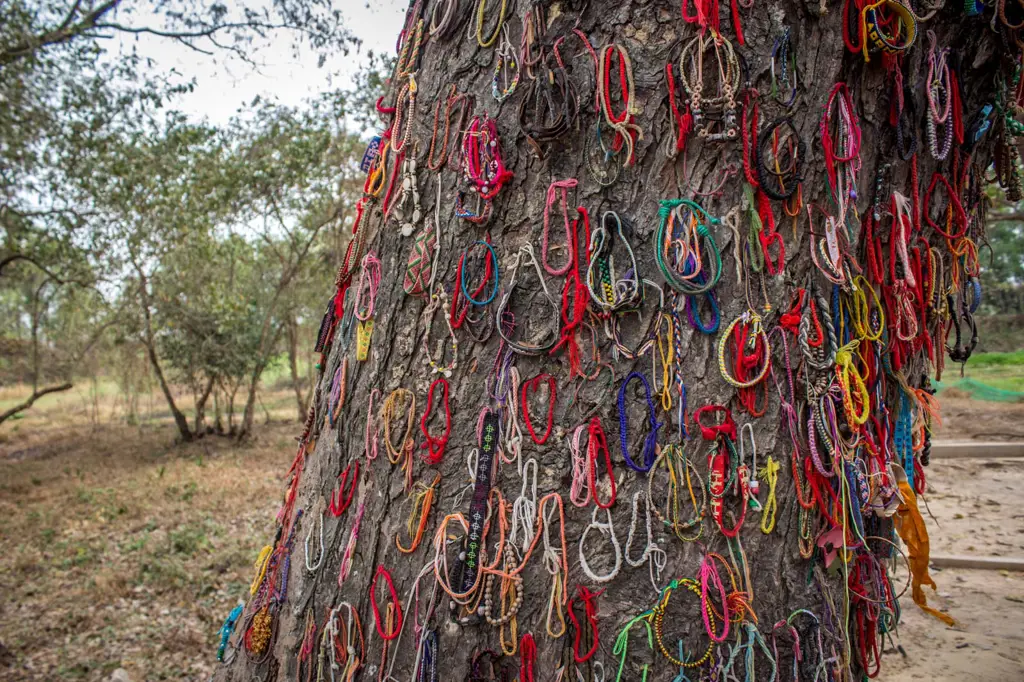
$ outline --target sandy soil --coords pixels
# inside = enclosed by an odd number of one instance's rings
[[[212,668],[217,628],[250,577],[252,558],[267,537],[281,487],[280,477],[293,449],[293,423],[263,430],[257,446],[237,450],[216,439],[174,448],[170,429],[87,428],[67,426],[52,413],[41,410],[0,441],[0,579],[0,680],[59,679],[107,680],[113,668],[126,667],[134,679],[205,679]],[[898,642],[904,653],[894,650],[884,656],[882,681],[937,680],[1024,681],[1024,572],[934,570],[938,590],[930,600],[958,620],[952,629],[924,614],[906,597]],[[1024,512],[1017,503],[1024,485],[1024,460],[934,460],[929,470],[928,521],[933,553],[1024,557]],[[1024,404],[981,403],[948,394],[941,399],[945,420],[940,439],[1024,439]]]
[[[931,604],[942,609],[957,619],[957,625],[951,628],[923,613],[907,596],[903,603],[903,617],[898,640],[906,655],[891,650],[883,659],[882,680],[897,682],[913,680],[972,680],[1008,682],[1024,679],[1024,572],[932,569],[939,591],[929,594]],[[934,518],[927,519],[933,554],[992,555],[1024,558],[1024,512],[1018,502],[1024,481],[1024,460],[936,460],[929,469],[927,504]],[[1024,420],[1005,425],[1024,430]]]
[[[983,402],[972,400],[957,390],[951,389],[940,394],[941,415],[943,423],[938,437],[947,440],[958,440],[965,439],[985,441],[999,441],[1024,440],[1024,402]]]

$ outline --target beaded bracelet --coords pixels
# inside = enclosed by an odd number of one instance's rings
[[[656,418],[656,407],[652,400],[651,393],[651,388],[645,376],[639,372],[632,372],[623,380],[618,393],[618,400],[620,445],[624,461],[631,470],[646,474],[653,466],[657,455],[657,434],[663,424],[659,423]],[[648,409],[649,427],[649,432],[645,438],[642,453],[642,464],[636,464],[629,454],[628,417],[626,407],[626,391],[629,384],[634,379],[639,380],[643,387]]]
[[[680,74],[683,87],[689,95],[689,113],[692,119],[693,130],[702,138],[711,141],[723,141],[736,139],[738,132],[735,97],[740,87],[740,71],[736,55],[730,41],[713,29],[698,34],[684,46],[680,55]],[[704,97],[703,68],[705,54],[709,48],[713,49],[720,79],[718,90],[721,94],[711,97]],[[721,120],[722,128],[717,132],[712,132],[716,120]]]
[[[634,305],[640,300],[642,289],[636,275],[639,271],[635,255],[624,232],[624,224],[618,214],[612,211],[606,211],[602,217],[601,225],[592,232],[589,248],[591,256],[587,271],[587,286],[591,299],[602,312],[609,313]],[[623,279],[616,279],[613,254],[613,248],[616,234],[623,244],[629,257],[630,268]]]
[[[492,96],[500,103],[504,101],[514,93],[521,77],[521,69],[517,60],[515,50],[509,39],[507,26],[503,26],[502,31],[502,39],[495,53],[496,61],[492,79]],[[510,81],[508,73],[510,69],[514,71],[514,75]],[[499,77],[503,81],[499,86]]]
[[[694,580],[687,578],[674,580],[664,589],[658,603],[652,610],[649,618],[653,623],[655,641],[662,655],[673,664],[681,668],[694,669],[700,667],[710,659],[714,648],[714,641],[709,641],[707,650],[698,658],[692,661],[687,658],[673,656],[664,643],[664,616],[672,593],[681,587],[687,589],[699,598],[701,594],[700,588]],[[714,617],[709,603],[703,602],[703,609],[709,622],[714,623]]]
[[[406,145],[410,139],[415,120],[417,93],[418,88],[414,75],[410,74],[406,82],[399,92],[396,103],[394,120],[390,131],[391,151],[400,155],[405,149]],[[401,127],[403,116],[407,119],[404,130]],[[385,200],[385,207],[389,202]]]
[[[438,283],[433,291],[429,302],[424,311],[426,319],[422,343],[425,363],[430,366],[431,372],[450,377],[458,365],[458,354],[459,344],[450,319],[446,312],[448,308],[448,300],[444,288]],[[434,318],[437,312],[441,312],[446,326],[451,346],[451,362],[442,366],[435,358],[431,351],[431,334]],[[444,339],[439,339],[435,347],[437,353],[443,361],[444,349]]]
[[[949,48],[938,49],[936,36],[930,29],[927,33],[930,45],[928,55],[928,72],[926,94],[929,110],[926,120],[926,128],[930,152],[933,158],[939,161],[946,160],[951,147],[955,125],[960,115],[959,106],[954,111],[954,102],[956,94],[952,73],[948,63]],[[943,129],[943,138],[941,148],[939,145],[937,128],[940,124]]]
[[[462,138],[462,159],[460,167],[466,185],[472,193],[477,194],[478,204],[476,211],[470,211],[465,204],[465,192],[461,191],[456,194],[456,216],[478,224],[488,221],[492,211],[492,201],[514,174],[504,166],[496,123],[488,114],[473,118]]]

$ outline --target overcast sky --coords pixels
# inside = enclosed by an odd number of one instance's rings
[[[156,60],[158,69],[164,71],[174,69],[186,77],[196,77],[196,90],[179,98],[174,106],[190,115],[207,118],[214,123],[224,123],[240,108],[252,101],[256,95],[273,97],[286,104],[296,104],[306,97],[331,87],[349,85],[358,65],[363,62],[367,51],[391,53],[402,25],[408,0],[373,0],[371,7],[365,0],[335,0],[341,6],[348,27],[363,43],[358,52],[334,57],[322,68],[317,68],[317,56],[307,51],[297,58],[292,55],[290,36],[283,36],[268,49],[262,49],[254,56],[261,65],[258,71],[237,59],[209,58],[169,40],[140,38],[136,43],[140,52]]]

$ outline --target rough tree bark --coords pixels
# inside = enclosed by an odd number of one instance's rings
[[[499,255],[504,289],[510,260],[523,244],[532,244],[539,255],[546,190],[553,181],[577,177],[580,185],[570,193],[570,207],[586,206],[595,225],[605,209],[624,217],[643,277],[662,282],[655,260],[654,238],[661,199],[695,198],[715,217],[743,205],[742,170],[712,196],[727,163],[741,167],[740,140],[714,144],[691,137],[685,157],[669,158],[664,151],[674,132],[665,79],[665,63],[677,63],[683,43],[696,34],[696,27],[682,21],[677,0],[567,0],[546,2],[547,28],[540,42],[549,48],[557,37],[569,35],[560,49],[580,97],[580,125],[546,146],[547,157],[539,160],[520,130],[517,107],[528,75],[510,99],[499,105],[490,94],[496,51],[479,47],[474,32],[476,2],[456,1],[458,27],[447,40],[425,41],[416,77],[418,96],[410,147],[417,145],[423,215],[433,220],[438,174],[425,170],[435,102],[444,101],[450,84],[476,97],[474,112],[495,115],[505,162],[515,176],[496,199],[493,219],[482,229],[455,218],[452,208],[461,176],[452,166],[441,170],[440,243],[436,280],[453,293],[459,255],[488,231]],[[298,516],[288,549],[286,528],[274,542],[291,556],[286,597],[271,619],[274,638],[265,656],[238,655],[215,675],[217,680],[293,680],[316,674],[323,625],[332,609],[348,601],[360,615],[367,650],[360,679],[381,679],[382,640],[375,630],[369,588],[379,565],[391,571],[405,617],[403,634],[387,651],[387,670],[398,680],[412,679],[417,646],[408,599],[418,573],[434,556],[431,540],[444,514],[469,511],[467,456],[477,444],[478,414],[489,403],[488,378],[500,347],[497,333],[481,344],[459,330],[459,364],[451,379],[452,432],[443,463],[430,468],[415,457],[415,479],[429,485],[436,471],[442,476],[421,546],[409,556],[396,550],[396,534],[408,543],[409,504],[401,470],[382,457],[367,462],[364,441],[369,401],[379,410],[383,399],[398,387],[413,391],[417,400],[413,435],[420,449],[419,421],[433,375],[424,356],[425,300],[405,295],[402,283],[411,245],[394,219],[384,221],[379,204],[371,202],[361,223],[367,250],[378,255],[383,265],[369,360],[356,362],[355,345],[336,332],[313,399],[310,435],[292,470]],[[910,193],[910,164],[898,158],[888,120],[892,80],[876,53],[869,64],[844,48],[841,5],[831,0],[824,16],[815,2],[758,3],[739,10],[747,45],[736,48],[746,61],[751,84],[761,92],[762,124],[789,114],[807,147],[802,200],[830,207],[818,126],[828,94],[837,82],[848,83],[863,132],[859,207],[866,212],[880,165],[893,163],[892,187]],[[577,597],[577,585],[604,590],[597,599],[600,646],[595,658],[609,681],[620,667],[614,639],[630,619],[657,603],[647,566],[623,568],[612,582],[596,586],[581,572],[579,542],[593,511],[568,504],[571,431],[594,414],[602,418],[614,459],[619,498],[612,511],[618,543],[626,545],[633,493],[647,490],[648,478],[625,468],[618,443],[617,388],[630,370],[650,374],[657,347],[638,360],[615,360],[613,386],[606,371],[595,381],[569,383],[566,357],[517,357],[515,364],[524,380],[546,370],[558,379],[554,435],[543,447],[524,436],[521,457],[537,460],[537,499],[556,491],[564,497],[569,570],[566,596]],[[753,581],[754,605],[763,634],[797,609],[808,609],[826,621],[826,596],[842,605],[842,575],[826,576],[798,554],[800,512],[790,468],[791,449],[774,387],[769,384],[767,413],[757,420],[735,410],[739,424],[754,423],[758,453],[780,462],[777,526],[768,536],[758,528],[759,516],[750,511],[741,536]],[[594,62],[571,32],[577,27],[597,49],[615,42],[627,49],[633,65],[638,126],[637,163],[609,187],[602,187],[585,165],[585,143],[596,127]],[[983,18],[966,19],[954,2],[923,25],[917,46],[904,58],[903,73],[922,112],[927,65],[926,28],[936,31],[940,44],[959,47],[965,117],[992,98],[1000,47]],[[735,391],[722,380],[717,363],[717,339],[683,326],[681,366],[691,408],[709,404],[734,404]],[[532,632],[538,644],[537,679],[550,680],[572,637],[554,640],[544,633],[550,576],[536,556],[524,572],[524,602],[517,616],[519,632]],[[464,626],[451,621],[445,597],[431,623],[439,635],[440,680],[466,680],[470,654],[478,648],[500,650],[498,628],[482,623]],[[813,274],[805,212],[793,228],[778,202],[772,202],[788,256],[784,275],[765,279],[772,327],[792,292]],[[656,522],[655,541],[667,554],[660,585],[677,576],[696,577],[705,548],[729,556],[727,543],[710,518],[704,518],[704,543],[683,543]],[[770,97],[772,47],[786,25],[791,30],[800,78],[799,103],[790,113]],[[723,255],[723,277],[717,289],[723,327],[749,308],[743,285],[737,282],[734,235],[723,223],[712,228]],[[632,629],[622,680],[647,679],[644,664],[651,664],[652,679],[671,679],[679,670],[649,648],[643,626]],[[553,322],[532,270],[513,307],[517,318],[534,335]],[[696,599],[677,598],[668,628],[694,651],[707,643]],[[339,518],[322,513],[344,470],[359,460],[361,483],[351,508]],[[647,408],[640,393],[627,393],[632,453],[646,436]],[[590,530],[586,547],[591,568],[600,573],[612,568],[607,534]],[[516,465],[496,465],[495,483],[511,506],[524,484]],[[339,588],[339,567],[359,507],[366,506],[348,580]],[[332,427],[328,396],[344,357],[347,361],[343,408]],[[927,154],[923,123],[916,120],[922,195],[937,163]],[[518,46],[528,2],[508,0],[510,39]],[[706,445],[694,433],[684,446],[704,480],[707,476]],[[673,412],[659,412],[661,446],[680,441]],[[553,239],[562,244],[562,212],[557,201],[551,215]],[[310,621],[316,624],[315,642],[308,657],[299,652]],[[435,581],[431,572],[421,581],[421,618]],[[231,641],[235,646],[255,615],[247,608]],[[308,571],[304,561],[316,562],[321,518],[324,556],[318,570]],[[722,32],[736,43],[725,3],[721,7]],[[626,321],[627,345],[640,340],[644,331]],[[653,487],[661,505],[667,484],[663,469]],[[486,3],[487,27],[493,27],[500,3]],[[439,313],[430,336],[435,340],[447,334]],[[556,298],[563,278],[545,276]],[[610,343],[599,333],[603,358],[611,358]],[[756,664],[766,680],[767,660],[759,651]],[[402,79],[396,79],[386,100],[393,104]],[[642,518],[632,556],[644,544]],[[739,237],[747,241],[748,223],[744,210]],[[427,24],[435,6],[448,3],[435,0],[426,3]],[[580,667],[585,677],[594,674],[594,662]],[[404,431],[404,411],[392,427]],[[436,435],[444,424],[435,417],[431,429]],[[537,393],[534,421],[543,407]],[[755,277],[750,298],[760,297]],[[989,150],[975,157],[985,165]]]

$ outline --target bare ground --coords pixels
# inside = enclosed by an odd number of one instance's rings
[[[134,680],[206,680],[213,669],[218,630],[224,617],[248,587],[253,559],[273,531],[273,518],[284,486],[281,479],[293,455],[295,422],[262,427],[256,444],[240,448],[221,438],[208,438],[194,445],[175,446],[172,429],[156,421],[145,427],[97,426],[64,417],[59,406],[26,419],[23,427],[0,437],[0,626],[0,680],[108,680],[113,670],[123,666]],[[958,619],[952,629],[924,614],[906,597],[898,640],[904,654],[893,649],[884,656],[882,680],[992,680],[1002,682],[1024,679],[1024,573],[936,569],[938,588],[931,601]],[[1024,514],[1017,501],[1024,486],[1024,460],[932,460],[927,498],[933,552],[1024,557]],[[943,398],[943,438],[1024,437],[1024,405],[974,402],[951,394]]]

